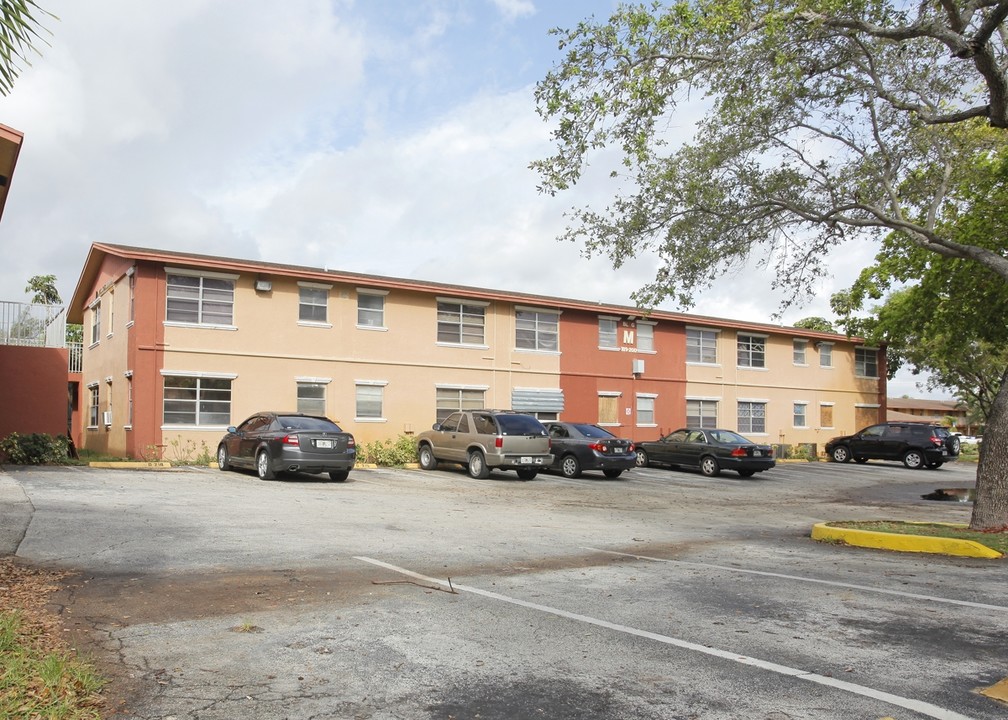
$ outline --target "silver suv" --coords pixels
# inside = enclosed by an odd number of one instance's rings
[[[527,480],[533,479],[540,469],[548,468],[552,464],[553,456],[550,451],[550,439],[544,426],[535,417],[510,411],[490,410],[475,410],[452,413],[441,423],[435,423],[430,430],[420,433],[417,439],[419,464],[425,470],[435,470],[439,461],[458,463],[467,468],[469,475],[474,478],[487,478],[491,468],[516,471],[520,479]]]

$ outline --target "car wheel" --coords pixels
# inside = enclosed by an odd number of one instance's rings
[[[217,457],[218,466],[221,471],[227,471],[231,469],[228,452],[225,445],[221,444],[218,448]]]
[[[928,469],[938,469],[943,465],[943,461],[934,461],[925,463]]]
[[[265,450],[261,450],[256,457],[256,468],[258,476],[261,480],[271,480],[275,478],[275,474],[272,468],[269,453]]]
[[[915,449],[911,449],[904,453],[902,460],[906,467],[912,469],[919,469],[924,467],[925,461],[921,452]]]
[[[850,462],[851,456],[849,449],[845,446],[840,445],[835,447],[832,451],[831,456],[834,462],[841,463]]]
[[[636,467],[648,467],[648,456],[646,452],[639,448],[636,452]]]
[[[602,471],[606,478],[613,479],[619,478],[623,470],[611,469],[606,469]]]
[[[700,470],[703,475],[710,477],[717,476],[720,472],[720,467],[715,457],[707,455],[700,459]]]
[[[338,470],[336,471],[330,471],[329,474],[330,479],[335,482],[343,482],[347,480],[349,474],[349,470]]]
[[[436,470],[438,462],[433,453],[431,446],[426,443],[419,448],[419,465],[424,470]]]
[[[961,442],[959,437],[953,435],[948,438],[946,442],[949,453],[954,457],[959,455],[961,448]]]
[[[564,476],[568,478],[578,478],[581,474],[581,467],[577,458],[572,455],[565,455],[561,461],[561,471]]]
[[[868,462],[868,458],[864,457],[855,457],[854,459],[856,463],[860,464],[864,464]]]
[[[537,470],[529,468],[521,468],[516,471],[519,478],[523,480],[532,480],[537,476],[538,472]]]
[[[468,466],[468,472],[471,477],[479,479],[484,479],[489,477],[489,468],[486,464],[485,457],[481,451],[475,450],[469,455]]]
[[[753,470],[739,470],[738,475],[743,478],[747,478],[753,476],[756,472]]]

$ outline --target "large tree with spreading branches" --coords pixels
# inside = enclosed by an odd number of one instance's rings
[[[1008,255],[1004,236],[983,243],[949,232],[948,217],[962,210],[956,189],[984,158],[995,156],[1008,143],[1008,0],[928,0],[912,5],[879,0],[696,0],[620,7],[606,21],[586,20],[570,30],[555,30],[563,57],[537,87],[538,112],[552,123],[556,154],[532,163],[542,191],[553,195],[578,183],[590,162],[606,162],[615,148],[620,158],[611,168],[612,198],[606,208],[574,208],[564,238],[582,243],[587,254],[606,253],[617,267],[627,258],[646,252],[658,257],[655,277],[634,295],[643,307],[670,299],[685,307],[718,275],[751,261],[776,267],[775,287],[784,291],[784,305],[803,301],[817,286],[841,246],[895,233],[921,251],[961,260],[1008,283]],[[978,530],[1008,526],[1008,394],[1002,391],[988,420],[971,525]]]

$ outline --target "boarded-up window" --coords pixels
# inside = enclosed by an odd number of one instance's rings
[[[598,422],[601,424],[618,424],[618,396],[610,395],[600,395],[598,399]]]
[[[855,407],[855,426],[859,429],[879,422],[879,409],[876,407]]]
[[[820,427],[827,428],[833,427],[833,405],[828,405],[824,404],[820,406]]]

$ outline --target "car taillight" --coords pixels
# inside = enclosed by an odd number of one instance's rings
[[[300,446],[299,440],[297,434],[287,434],[282,439],[282,444],[286,445]]]
[[[747,453],[746,449],[742,447],[738,447],[733,449],[731,453],[731,457],[746,457]]]
[[[347,447],[350,448],[355,448],[355,440],[353,436],[349,436],[347,440]]]
[[[495,441],[495,447],[499,449],[502,448],[503,444],[503,440],[502,436],[496,436]]]
[[[606,444],[597,442],[589,444],[589,448],[597,452],[604,453],[608,452],[608,447]]]
[[[628,445],[627,452],[630,453],[635,452],[635,447],[633,443],[632,443]]]
[[[930,439],[933,444],[937,447],[941,447],[943,445],[943,441],[940,437],[932,435]]]

